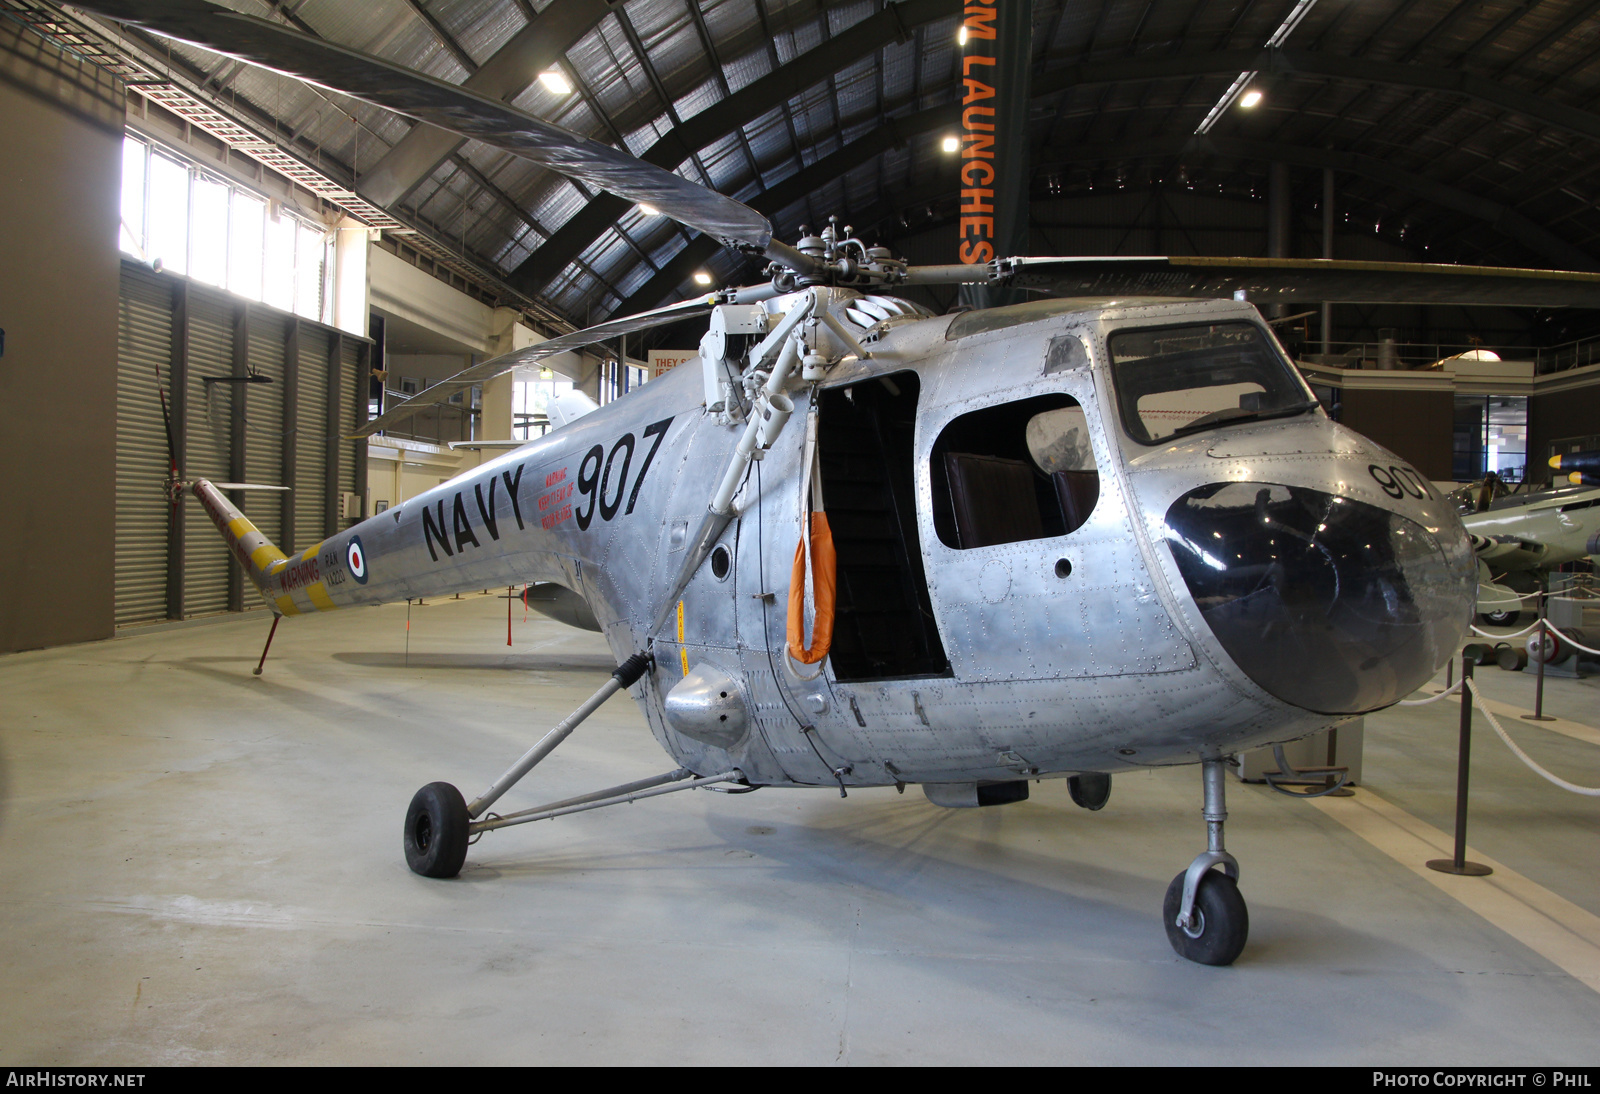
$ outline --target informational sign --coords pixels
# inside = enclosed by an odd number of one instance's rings
[[[679,365],[694,359],[698,356],[695,350],[662,350],[652,349],[647,352],[651,380],[657,378],[666,372]]]

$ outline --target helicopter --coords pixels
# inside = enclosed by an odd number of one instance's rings
[[[979,264],[912,266],[833,221],[787,245],[761,214],[723,195],[467,90],[201,0],[88,0],[81,8],[353,95],[511,151],[660,212],[768,262],[763,280],[603,323],[473,366],[377,417],[355,435],[367,435],[487,378],[565,351],[694,316],[708,321],[697,359],[600,408],[576,394],[554,407],[550,432],[289,557],[267,540],[212,482],[172,478],[172,495],[197,497],[278,622],[284,617],[525,582],[555,589],[551,612],[602,631],[619,665],[605,685],[471,800],[445,781],[420,788],[404,816],[403,845],[409,868],[429,878],[455,877],[483,832],[699,787],[740,794],[765,787],[920,787],[932,804],[961,809],[1025,801],[1031,781],[1064,777],[1078,806],[1103,808],[1116,773],[1163,765],[1199,765],[1207,846],[1167,886],[1161,920],[1176,953],[1206,965],[1233,963],[1249,937],[1238,862],[1225,848],[1225,772],[1234,753],[1296,739],[1395,703],[1428,680],[1468,634],[1477,563],[1454,506],[1407,462],[1328,418],[1254,304],[1334,300],[1593,306],[1600,275],[1455,266],[1204,257],[998,258]],[[627,689],[676,768],[659,776],[505,814],[492,807],[603,703]],[[941,316],[893,293],[901,286],[973,283],[1041,293],[1020,303]]]

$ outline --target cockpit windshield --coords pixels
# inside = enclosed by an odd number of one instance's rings
[[[1145,445],[1231,423],[1292,415],[1314,410],[1317,406],[1280,352],[1256,324],[1240,321],[1155,328],[1125,329],[1112,334],[1108,341],[1123,426],[1133,439]]]

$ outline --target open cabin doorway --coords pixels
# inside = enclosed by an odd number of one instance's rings
[[[829,659],[835,679],[842,682],[948,674],[950,665],[936,627],[927,587],[917,523],[914,448],[919,377],[908,370],[821,392],[819,406],[818,453],[824,503],[838,559],[837,595],[833,641]]]

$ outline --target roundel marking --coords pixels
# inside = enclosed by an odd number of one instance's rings
[[[358,583],[363,584],[367,583],[367,570],[365,553],[359,537],[352,537],[347,547],[347,557],[348,569]]]

